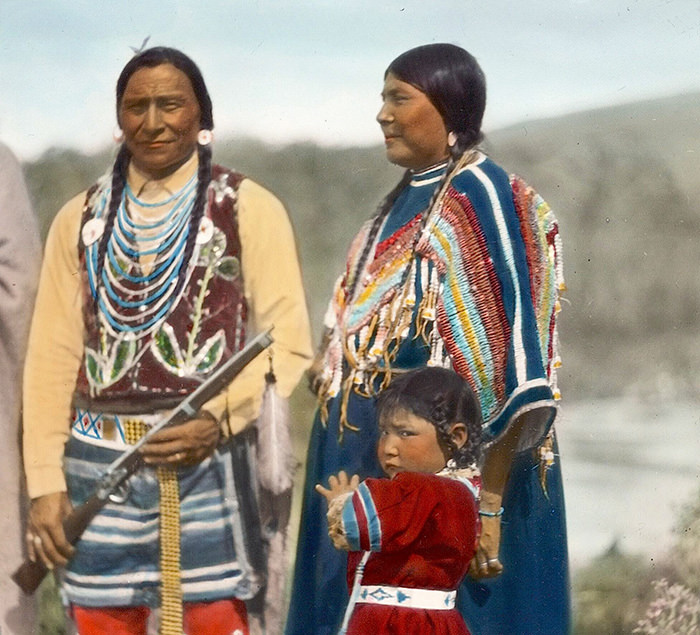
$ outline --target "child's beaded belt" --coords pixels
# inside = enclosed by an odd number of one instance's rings
[[[415,609],[440,610],[449,610],[455,608],[456,590],[448,591],[403,587],[367,585],[361,585],[357,603],[365,603],[404,607]]]

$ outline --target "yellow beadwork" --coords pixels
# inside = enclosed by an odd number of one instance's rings
[[[161,582],[161,606],[159,635],[183,635],[182,590],[180,572],[180,511],[179,488],[176,470],[166,467],[157,467],[156,472],[158,478],[160,494],[160,560]],[[128,444],[134,444],[145,434],[147,427],[142,420],[126,420],[125,425],[125,438]]]

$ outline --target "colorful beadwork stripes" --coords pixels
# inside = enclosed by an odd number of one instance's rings
[[[517,177],[510,177],[482,154],[474,160],[458,166],[433,207],[420,237],[420,213],[369,250],[375,257],[359,272],[360,256],[367,247],[370,223],[366,224],[351,247],[345,277],[339,281],[325,322],[330,334],[320,398],[322,403],[343,389],[370,395],[382,375],[387,383],[398,347],[412,330],[430,346],[430,364],[451,366],[469,381],[480,399],[485,423],[492,437],[498,436],[527,403],[550,404],[556,389],[555,369],[558,364],[556,324],[559,292],[564,289],[560,263],[561,248],[556,219],[541,197]],[[357,290],[354,298],[347,298],[344,291],[352,286]],[[362,275],[355,286],[347,283]]]

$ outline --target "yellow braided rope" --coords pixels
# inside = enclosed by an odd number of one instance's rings
[[[183,625],[182,593],[180,571],[180,511],[179,488],[176,470],[166,467],[157,467],[156,472],[159,481],[160,499],[160,552],[161,594],[160,635],[183,635]],[[146,425],[140,420],[127,420],[125,424],[125,436],[127,443],[133,444],[144,435],[147,429]]]

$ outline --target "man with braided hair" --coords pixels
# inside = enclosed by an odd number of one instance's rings
[[[125,65],[116,85],[116,103],[120,148],[112,169],[98,183],[66,204],[58,213],[50,231],[31,332],[26,371],[24,452],[31,505],[28,543],[32,557],[63,567],[62,589],[80,633],[143,633],[151,607],[161,607],[161,632],[194,635],[248,632],[245,604],[263,584],[248,557],[229,456],[222,448],[223,438],[249,428],[259,414],[269,363],[259,358],[188,422],[161,431],[141,449],[147,467],[130,478],[124,502],[107,504],[73,547],[67,543],[61,522],[72,506],[82,503],[91,492],[97,475],[162,414],[192,392],[212,370],[243,347],[247,336],[275,326],[274,358],[278,392],[288,398],[311,357],[308,319],[292,230],[285,209],[274,196],[241,174],[211,163],[212,105],[200,71],[188,57],[174,49],[158,47],[140,52]]]

